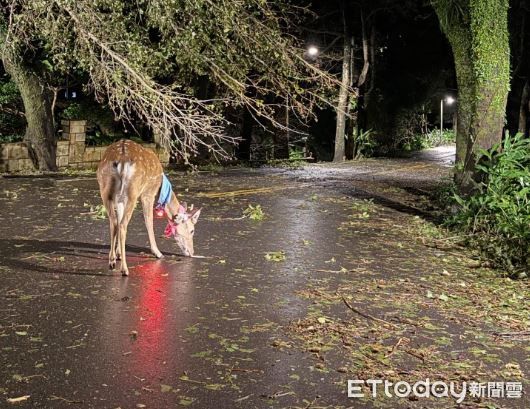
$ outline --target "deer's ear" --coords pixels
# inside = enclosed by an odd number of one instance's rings
[[[190,214],[190,218],[193,224],[196,224],[200,215],[202,208],[194,210]]]
[[[186,203],[180,204],[179,205],[178,213],[186,213],[187,209],[187,207]]]

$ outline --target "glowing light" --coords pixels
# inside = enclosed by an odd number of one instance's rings
[[[309,46],[307,50],[308,55],[313,57],[318,55],[319,51],[317,47],[315,46]]]
[[[448,105],[452,105],[455,101],[455,99],[451,96],[447,96],[445,100]]]

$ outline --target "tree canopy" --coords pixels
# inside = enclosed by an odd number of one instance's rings
[[[121,119],[129,120],[136,116],[148,124],[166,146],[186,156],[202,145],[223,154],[223,142],[233,140],[224,131],[223,109],[234,105],[245,105],[258,120],[264,119],[280,127],[284,125],[275,119],[275,112],[282,106],[287,105],[303,117],[310,115],[315,104],[323,101],[321,90],[333,85],[334,79],[303,58],[302,43],[288,31],[292,24],[293,9],[288,3],[247,0],[236,1],[182,0],[138,0],[133,3],[122,0],[71,1],[67,0],[13,0],[3,7],[5,33],[1,43],[11,51],[3,54],[28,62],[38,57],[47,61],[55,72],[67,73],[77,70],[88,75],[88,85],[101,101],[105,100]],[[215,95],[201,99],[194,88],[200,76],[206,76],[215,88]]]

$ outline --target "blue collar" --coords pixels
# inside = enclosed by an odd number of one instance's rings
[[[161,208],[168,204],[171,198],[172,189],[171,184],[169,180],[165,174],[163,174],[162,177],[162,184],[161,184],[159,196],[156,207]]]

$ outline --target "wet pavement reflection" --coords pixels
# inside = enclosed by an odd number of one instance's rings
[[[88,208],[99,204],[96,180],[92,178],[46,179],[2,179],[4,189],[0,267],[3,291],[1,331],[3,394],[7,397],[29,395],[28,407],[66,407],[70,405],[99,408],[125,407],[172,407],[176,405],[204,407],[232,407],[240,400],[242,407],[267,404],[268,397],[282,392],[283,384],[289,383],[291,372],[306,359],[298,353],[285,353],[271,347],[281,326],[298,317],[300,301],[293,292],[305,282],[302,271],[314,265],[315,260],[310,249],[304,247],[300,238],[318,234],[313,240],[326,243],[320,252],[323,258],[329,257],[335,233],[329,230],[317,203],[306,204],[309,193],[289,175],[245,171],[218,177],[204,174],[189,180],[177,175],[172,178],[175,186],[188,201],[198,192],[197,200],[205,209],[196,234],[197,247],[206,259],[190,259],[179,256],[176,245],[160,236],[157,240],[165,258],[159,261],[150,256],[141,213],[136,211],[129,229],[127,250],[132,268],[128,279],[106,269],[108,233],[107,221],[93,218]],[[261,223],[237,220],[248,203],[259,203],[266,209],[267,220]],[[286,263],[270,263],[263,257],[266,252],[280,250],[290,253]],[[258,194],[224,196],[224,191],[240,191],[243,187]],[[308,374],[312,386],[319,381],[320,375]],[[164,221],[157,220],[156,232],[162,233]],[[220,193],[222,197],[199,197],[206,193]],[[305,393],[315,395],[309,383]]]

